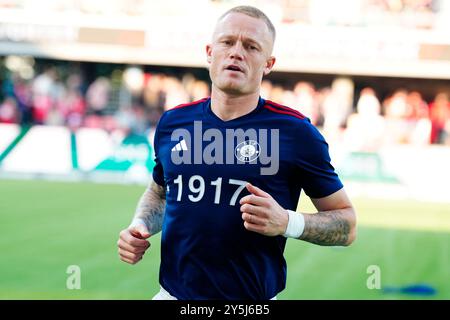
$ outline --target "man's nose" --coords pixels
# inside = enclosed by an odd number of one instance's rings
[[[243,49],[244,49],[242,44],[238,41],[237,41],[231,49],[230,58],[235,59],[242,60],[243,58]]]

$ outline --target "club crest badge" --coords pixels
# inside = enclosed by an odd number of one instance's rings
[[[258,143],[254,140],[248,140],[240,143],[236,146],[235,151],[235,155],[237,159],[243,162],[247,163],[257,159],[260,154],[260,147]]]

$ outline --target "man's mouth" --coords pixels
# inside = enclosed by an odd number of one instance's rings
[[[239,72],[243,72],[242,68],[238,67],[240,66],[234,65],[229,65],[224,69],[226,70]]]

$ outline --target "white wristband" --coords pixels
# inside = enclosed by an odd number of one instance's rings
[[[147,227],[145,221],[141,218],[134,218],[128,228],[136,227],[137,225],[142,224]]]
[[[303,214],[291,210],[287,210],[288,212],[288,218],[289,218],[287,227],[285,233],[282,235],[288,238],[294,238],[298,239],[303,233],[305,225],[305,222]]]

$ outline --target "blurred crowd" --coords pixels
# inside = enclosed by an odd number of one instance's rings
[[[5,72],[0,79],[0,123],[7,123],[57,125],[64,125],[75,131],[79,127],[101,128],[109,132],[120,130],[125,133],[131,132],[146,135],[154,129],[162,113],[166,110],[179,104],[200,99],[210,94],[210,86],[208,82],[197,78],[190,73],[172,74],[144,71],[138,67],[117,68],[108,76],[97,76],[88,84],[83,74],[73,71],[64,76],[60,69],[53,65],[30,77],[25,77],[19,72]],[[316,87],[312,82],[300,81],[290,88],[265,79],[262,84],[262,96],[297,109],[309,118],[314,125],[318,126],[331,142],[345,144],[349,149],[363,151],[374,151],[387,144],[413,144],[417,145],[440,144],[450,145],[450,103],[448,93],[440,92],[430,101],[426,101],[420,92],[398,89],[381,98],[373,88],[367,87],[356,91],[354,82],[349,78],[338,77],[333,80],[330,86]]]
[[[446,0],[348,0],[344,1],[328,0],[279,0],[278,3],[282,10],[281,21],[284,23],[295,23],[328,26],[382,27],[394,27],[423,29],[444,28],[446,24],[445,20],[449,9],[446,5]]]
[[[263,81],[263,94],[270,99],[295,108],[299,111],[308,116],[312,123],[320,128],[329,141],[335,143],[344,143],[350,150],[367,151],[374,151],[387,144],[413,144],[417,145],[438,144],[450,145],[450,102],[448,94],[444,92],[438,93],[432,101],[426,102],[420,92],[397,89],[391,94],[383,98],[379,97],[373,88],[365,87],[356,95],[353,81],[348,78],[336,78],[329,87],[317,89],[313,83],[300,81],[294,86],[293,90],[288,90],[278,85],[273,84],[266,80]]]
[[[265,9],[272,13],[275,22],[321,25],[330,25],[376,27],[412,27],[422,29],[427,28],[445,28],[445,21],[449,11],[448,0],[347,0],[343,1],[329,0],[249,0],[244,3]],[[151,19],[156,15],[179,16],[185,16],[191,4],[183,0],[158,1],[146,0],[52,0],[2,0],[0,4],[0,8],[11,8],[33,12],[37,10],[62,14],[78,14],[112,17],[139,17]],[[200,11],[211,14],[213,12],[223,12],[225,7],[243,4],[241,0],[196,0],[196,12]]]
[[[108,76],[98,76],[89,82],[84,74],[75,68],[50,66],[35,75],[30,76],[27,72],[23,72],[26,65],[22,65],[5,72],[0,77],[0,123],[36,124],[66,126],[73,130],[80,127],[101,128],[109,132],[114,130],[131,131],[138,134],[144,134],[150,129],[155,127],[162,113],[170,107],[183,103],[200,99],[209,95],[210,89],[208,83],[197,79],[192,75],[188,73],[175,76],[158,72],[144,72],[138,67],[117,68]],[[6,65],[16,65],[10,62],[6,59]]]

